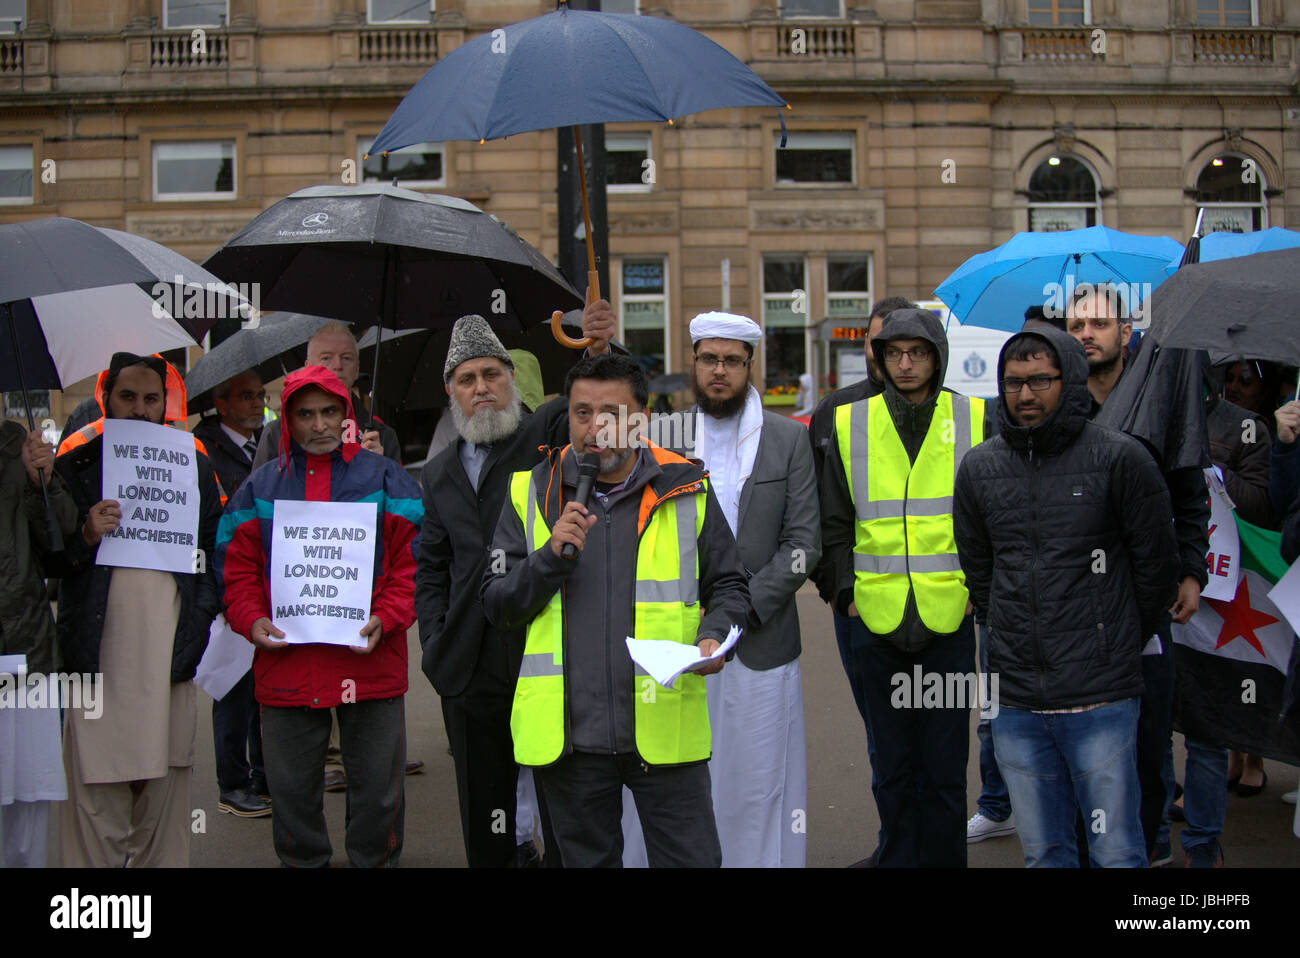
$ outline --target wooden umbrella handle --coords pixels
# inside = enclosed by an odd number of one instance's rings
[[[569,336],[563,331],[561,322],[563,313],[558,310],[552,312],[551,327],[554,338],[562,345],[572,349],[584,349],[593,343],[592,337],[584,337],[580,339],[575,339]],[[599,298],[599,276],[597,270],[591,269],[588,274],[587,304],[589,304]]]

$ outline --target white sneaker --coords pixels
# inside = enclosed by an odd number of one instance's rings
[[[1000,822],[991,820],[978,811],[968,822],[967,829],[967,844],[977,843],[986,839],[1010,835],[1016,833],[1016,826],[1014,822],[1014,813],[1005,820]]]
[[[1297,789],[1283,794],[1281,798],[1283,802],[1292,805],[1297,805],[1297,795],[1300,789]]]

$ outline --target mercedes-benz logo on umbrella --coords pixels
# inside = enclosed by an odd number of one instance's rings
[[[329,215],[325,212],[316,212],[305,217],[302,221],[303,228],[317,228],[325,226],[329,220]]]

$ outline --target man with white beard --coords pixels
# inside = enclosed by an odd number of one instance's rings
[[[425,465],[420,476],[425,509],[416,577],[416,602],[423,653],[422,668],[440,696],[456,771],[463,835],[469,867],[499,867],[536,865],[537,854],[530,841],[531,823],[520,829],[521,842],[516,843],[516,788],[518,776],[509,724],[514,692],[524,648],[524,630],[497,630],[485,620],[478,596],[482,575],[494,558],[487,551],[507,494],[511,473],[528,470],[544,457],[538,446],[564,446],[569,439],[567,399],[560,397],[527,414],[515,385],[513,361],[485,318],[471,315],[459,318],[453,329],[444,369],[445,387],[458,438]],[[592,352],[604,351],[615,324],[609,302],[599,299],[584,310],[583,331],[594,339]]]
[[[694,348],[695,448],[687,453],[704,462],[716,495],[735,538],[751,596],[749,619],[732,662],[706,679],[713,745],[711,768],[714,807],[724,867],[803,867],[806,859],[806,748],[799,658],[801,647],[795,595],[822,554],[816,474],[805,428],[799,422],[765,409],[748,373],[762,329],[750,318],[712,311],[698,316],[689,325]]]

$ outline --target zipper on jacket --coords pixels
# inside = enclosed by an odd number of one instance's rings
[[[611,622],[611,608],[610,597],[612,589],[606,593],[604,604],[605,612],[604,634],[607,639],[601,644],[605,657],[605,676],[607,684],[607,699],[615,707],[607,711],[611,746],[614,754],[619,754],[615,717],[615,711],[618,707],[615,695],[615,677],[613,673],[613,660],[610,654],[608,641]],[[605,568],[612,572],[611,513],[607,502],[602,500],[601,505],[605,523]]]
[[[1033,548],[1031,556],[1030,575],[1031,640],[1038,665],[1037,685],[1040,705],[1046,702],[1045,686],[1046,666],[1037,629],[1037,571],[1039,555],[1038,492],[1041,458],[1035,463],[1033,455],[1033,435],[1028,438],[1028,446],[1030,469],[1029,483],[1030,487],[1032,540]]]

